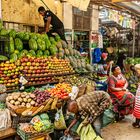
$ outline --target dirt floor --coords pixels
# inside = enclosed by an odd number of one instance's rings
[[[126,119],[123,120],[123,121],[116,123],[111,124],[103,129],[102,131],[102,135],[104,139],[105,140],[140,140],[140,128],[136,128],[138,129],[132,127],[132,123],[134,120],[135,119],[131,116],[127,116]]]

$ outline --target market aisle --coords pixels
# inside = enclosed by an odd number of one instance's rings
[[[103,129],[103,134],[104,140],[140,140],[140,129],[134,129],[132,126],[132,119],[134,119],[130,116],[128,117],[123,121],[118,123],[115,123],[108,126]]]

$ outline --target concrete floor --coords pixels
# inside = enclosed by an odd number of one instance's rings
[[[140,140],[140,128],[134,128],[132,127],[132,123],[134,120],[135,119],[131,116],[127,116],[126,119],[120,122],[111,124],[106,127],[102,130],[102,135],[104,139],[105,140]]]

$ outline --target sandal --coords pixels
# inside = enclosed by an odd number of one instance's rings
[[[134,123],[131,125],[135,128],[140,128],[140,125],[136,123]]]

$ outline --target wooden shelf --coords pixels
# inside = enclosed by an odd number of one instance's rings
[[[1,131],[0,132],[0,140],[2,140],[9,137],[16,135],[16,130],[12,128],[8,128],[8,129]]]
[[[63,76],[72,75],[76,73],[68,73],[66,74],[50,74],[39,76],[25,76],[25,78],[37,78],[48,77],[59,76]]]
[[[60,82],[58,81],[51,81],[53,82],[48,82],[37,84],[29,84],[25,85],[25,87],[36,86],[49,84],[56,84]]]

